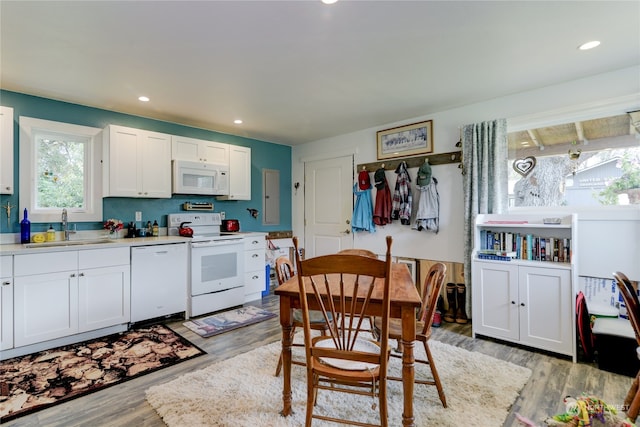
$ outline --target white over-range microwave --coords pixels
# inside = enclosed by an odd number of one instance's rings
[[[177,194],[208,195],[229,195],[229,169],[227,165],[210,163],[193,162],[178,160],[173,160],[172,176],[172,193]]]

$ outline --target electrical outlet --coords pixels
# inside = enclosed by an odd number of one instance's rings
[[[220,212],[221,221],[222,219],[223,221],[226,217],[226,213],[224,211]]]
[[[142,212],[140,211],[136,211],[135,214],[135,221],[142,221]]]

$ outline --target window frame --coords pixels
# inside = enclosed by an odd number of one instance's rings
[[[507,132],[511,132],[535,128],[559,125],[576,121],[581,121],[623,114],[633,110],[637,110],[640,93],[633,94],[565,108],[507,119]],[[532,206],[508,207],[508,213],[513,214],[528,213],[547,214],[556,213],[561,214],[576,213],[585,215],[589,217],[606,217],[610,214],[625,216],[625,212],[640,210],[640,205],[605,205],[601,206],[559,206],[555,207],[543,206],[538,207]]]
[[[102,199],[102,129],[79,125],[21,116],[19,120],[20,136],[20,157],[19,208],[22,213],[26,207],[29,213],[29,218],[32,223],[56,223],[61,221],[62,208],[36,209],[36,205],[37,173],[36,143],[35,137],[38,132],[71,135],[79,137],[87,140],[85,158],[85,178],[86,204],[85,208],[67,208],[70,222],[91,222],[102,221],[103,212]]]

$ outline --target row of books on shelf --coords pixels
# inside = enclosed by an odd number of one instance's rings
[[[516,259],[567,263],[571,263],[571,238],[542,237],[529,234],[524,234],[508,232],[494,232],[487,230],[481,230],[480,235],[480,249],[477,253],[478,258],[508,261],[512,259]]]

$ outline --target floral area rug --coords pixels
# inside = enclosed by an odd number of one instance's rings
[[[259,308],[254,306],[247,306],[230,310],[199,319],[190,320],[182,324],[202,337],[208,337],[267,320],[277,316],[277,314]]]
[[[203,351],[164,325],[155,325],[150,327],[139,329],[10,359],[0,362],[0,424],[14,418],[67,401],[146,374],[204,354]]]

